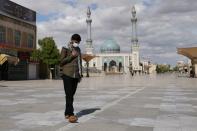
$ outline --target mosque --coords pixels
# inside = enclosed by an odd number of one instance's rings
[[[91,24],[92,20],[91,17],[91,13],[90,8],[88,8],[87,13],[87,21],[86,19],[87,25],[87,31],[88,37],[86,41],[86,50],[85,54],[91,55],[92,56],[96,56],[88,63],[89,68],[94,68],[107,73],[119,73],[121,74],[126,73],[130,73],[131,71],[136,72],[141,72],[142,70],[142,66],[140,66],[139,47],[137,35],[137,20],[135,7],[132,7],[131,16],[132,27],[131,46],[131,52],[127,53],[123,53],[122,54],[120,45],[112,38],[112,39],[105,40],[103,44],[101,45],[99,53],[93,53],[94,48],[93,47],[91,35]],[[84,60],[83,62],[83,66],[85,67],[88,65],[87,64]]]

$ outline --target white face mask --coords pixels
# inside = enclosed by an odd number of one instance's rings
[[[73,47],[78,47],[78,43],[73,43]]]

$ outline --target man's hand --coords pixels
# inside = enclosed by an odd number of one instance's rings
[[[72,51],[72,56],[78,56],[78,52],[75,50]]]

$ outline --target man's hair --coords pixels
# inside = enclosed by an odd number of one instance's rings
[[[81,40],[81,38],[79,34],[73,34],[71,38],[71,40],[76,40],[74,41],[80,42]]]

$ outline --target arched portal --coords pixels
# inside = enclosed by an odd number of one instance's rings
[[[115,66],[116,66],[116,62],[113,60],[111,61],[110,61],[109,65],[110,67]]]
[[[112,60],[111,62],[110,60],[109,67],[109,71],[112,72],[116,72],[116,68],[117,70],[116,65],[116,61]]]

